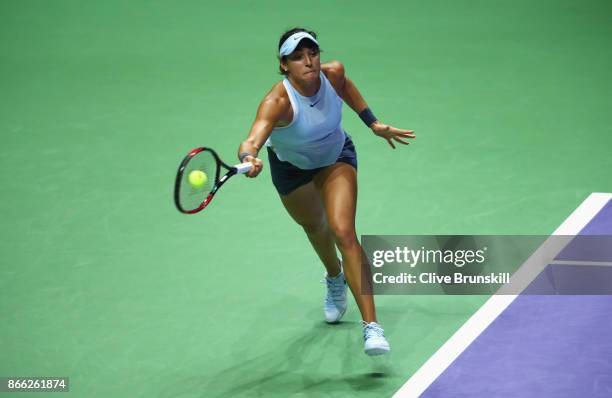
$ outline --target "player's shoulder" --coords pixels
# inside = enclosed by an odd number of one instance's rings
[[[344,65],[339,61],[335,60],[321,64],[321,68],[323,72],[332,85],[338,93],[344,87],[345,77],[345,70]]]
[[[339,80],[344,80],[345,74],[345,67],[339,60],[334,60],[321,64],[321,69],[328,79]]]
[[[266,103],[270,105],[283,106],[289,106],[290,102],[286,89],[281,80],[273,85],[269,92],[267,93],[261,103]]]
[[[259,108],[259,112],[270,115],[284,115],[291,108],[291,104],[286,90],[284,86],[281,81],[273,85],[269,92],[265,95],[260,104]]]

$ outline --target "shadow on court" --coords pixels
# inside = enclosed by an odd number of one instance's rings
[[[282,318],[266,315],[266,318],[240,325],[241,333],[237,339],[226,343],[233,347],[227,352],[229,357],[219,358],[219,363],[202,363],[201,368],[177,369],[176,373],[189,374],[189,377],[175,377],[163,387],[158,396],[162,398],[208,397],[340,397],[355,395],[362,397],[391,396],[417,367],[406,366],[406,362],[423,356],[424,342],[440,333],[440,328],[431,328],[432,321],[441,317],[458,327],[465,315],[486,298],[459,296],[409,296],[379,297],[379,317],[384,321],[393,350],[389,356],[369,357],[363,353],[363,342],[357,306],[351,305],[344,321],[331,326],[322,321],[321,308],[296,296],[287,296],[284,304],[293,309],[312,308],[305,313],[297,314],[290,312],[283,313]],[[274,314],[278,307],[264,309],[259,308],[262,314]],[[392,300],[394,305],[385,305]]]
[[[313,323],[311,329],[299,331],[292,336],[274,344],[274,350],[268,353],[250,358],[247,352],[236,352],[234,362],[238,365],[220,369],[214,373],[177,381],[163,390],[159,396],[164,398],[177,397],[198,397],[301,396],[344,396],[351,392],[369,396],[385,395],[382,389],[394,373],[389,356],[371,358],[364,355],[359,322],[351,320],[330,326],[323,322]],[[320,316],[318,309],[306,315],[308,319]],[[244,335],[244,339],[258,338],[251,335]],[[267,341],[263,346],[271,346]]]

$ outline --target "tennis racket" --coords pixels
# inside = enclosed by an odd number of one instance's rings
[[[253,167],[252,163],[247,162],[233,166],[229,166],[221,160],[215,151],[210,148],[200,147],[193,150],[184,158],[179,167],[175,182],[174,199],[177,208],[181,213],[188,214],[195,214],[207,207],[220,187],[232,176],[248,172]],[[220,175],[224,171],[226,171],[224,175]]]

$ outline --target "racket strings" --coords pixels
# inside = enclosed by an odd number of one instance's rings
[[[216,166],[216,164],[214,164],[211,169],[211,165],[205,162],[200,162],[200,164],[188,171],[185,178],[187,185],[188,189],[190,189],[189,195],[202,195],[203,191],[207,194],[213,189],[214,185]],[[203,186],[199,187],[196,187],[190,184],[188,180],[189,173],[195,171],[202,171],[207,178]]]
[[[198,208],[214,188],[218,172],[217,170],[218,166],[215,158],[209,151],[202,151],[191,158],[183,172],[180,186],[179,199],[181,207],[188,211]],[[193,184],[188,177],[194,172],[203,172],[204,184]]]

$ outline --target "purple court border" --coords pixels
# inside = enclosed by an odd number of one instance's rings
[[[393,397],[509,397],[585,397],[612,396],[612,343],[607,343],[605,336],[610,336],[612,325],[608,315],[612,309],[612,298],[608,296],[539,296],[493,295],[396,393]],[[552,235],[603,234],[612,232],[612,194],[593,192]],[[535,270],[529,259],[519,270],[527,288],[547,264]],[[537,260],[537,251],[533,256]]]

